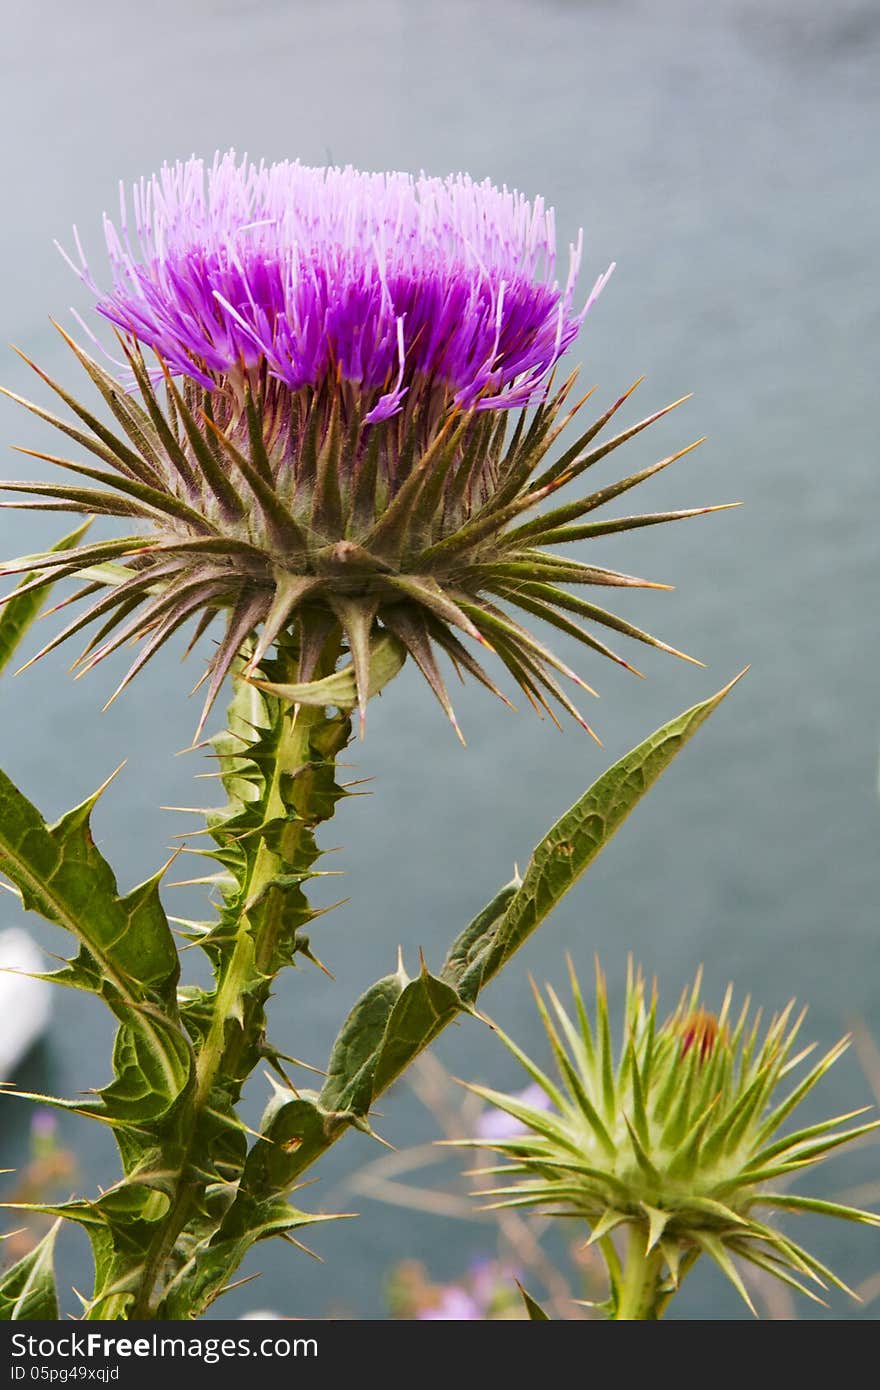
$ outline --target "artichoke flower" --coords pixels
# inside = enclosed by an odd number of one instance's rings
[[[738,1264],[745,1261],[821,1303],[819,1292],[831,1284],[851,1294],[840,1278],[775,1224],[771,1214],[816,1213],[880,1227],[879,1215],[785,1190],[785,1183],[838,1148],[877,1128],[880,1121],[860,1121],[864,1109],[798,1127],[788,1124],[793,1113],[849,1045],[846,1037],[797,1075],[813,1046],[796,1048],[805,1010],[796,1015],[793,1001],[763,1029],[747,998],[735,1017],[730,986],[716,1015],[702,1006],[700,975],[665,1022],[658,1022],[656,988],[649,997],[641,972],[628,971],[622,1047],[614,1054],[604,978],[597,965],[595,1018],[591,1022],[573,967],[570,972],[574,1019],[551,988],[535,995],[555,1060],[557,1077],[550,1077],[500,1031],[499,1035],[542,1093],[540,1105],[478,1085],[469,1088],[518,1124],[510,1133],[453,1142],[503,1155],[503,1163],[477,1172],[506,1180],[478,1193],[493,1208],[529,1208],[585,1221],[607,1260],[611,1292],[604,1310],[614,1318],[657,1319],[689,1269],[702,1254],[711,1257],[754,1313],[755,1309]],[[628,1252],[623,1264],[611,1234],[629,1234]]]
[[[534,510],[671,409],[660,409],[602,442],[597,438],[631,393],[623,394],[550,463],[549,451],[584,403],[570,404],[576,374],[553,387],[550,378],[608,277],[601,275],[579,310],[574,299],[581,244],[571,248],[566,283],[555,280],[555,219],[542,202],[460,176],[443,179],[251,163],[228,152],[208,167],[196,159],[170,167],[121,196],[118,225],[105,218],[112,287],[101,291],[77,240],[77,273],[95,293],[98,313],[115,326],[122,354],[117,377],[64,334],[115,420],[114,428],[40,371],[77,419],[75,423],[14,396],[86,450],[97,464],[37,453],[74,479],[6,482],[15,506],[121,517],[129,534],[6,563],[3,574],[33,572],[34,588],[68,575],[83,579],[72,601],[91,600],[38,655],[88,626],[92,634],[77,665],[86,671],[131,640],[141,645],[119,689],[189,620],[195,642],[219,614],[226,627],[210,658],[205,716],[237,656],[249,642],[248,676],[288,632],[299,654],[295,682],[308,683],[328,630],[345,634],[362,723],[376,646],[413,659],[457,730],[437,652],[503,698],[482,659],[493,652],[539,712],[560,706],[589,729],[559,678],[591,690],[525,623],[536,618],[633,670],[599,635],[610,631],[674,653],[672,648],[569,588],[666,587],[556,552],[551,548],[715,510],[708,508],[598,520],[591,514],[688,452],[688,448],[571,501]]]

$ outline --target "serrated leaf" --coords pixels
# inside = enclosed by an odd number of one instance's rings
[[[249,1153],[242,1182],[242,1203],[236,1203],[224,1225],[224,1232],[238,1231],[243,1201],[261,1200],[267,1196],[288,1191],[301,1171],[325,1148],[330,1138],[348,1125],[351,1116],[339,1116],[323,1107],[315,1093],[303,1092],[295,1096],[278,1089],[261,1121],[262,1139],[255,1144]]]
[[[81,1226],[89,1241],[93,1257],[95,1297],[85,1307],[84,1318],[124,1316],[130,1297],[116,1297],[137,1281],[141,1267],[134,1260],[139,1249],[137,1211],[120,1213],[122,1218],[114,1227],[115,1203],[112,1190],[96,1202],[73,1200],[58,1204],[22,1204],[21,1209],[41,1212],[59,1217],[58,1225],[64,1220]],[[120,1243],[126,1250],[125,1272],[119,1281],[113,1277]],[[134,1216],[134,1220],[126,1221],[126,1216]]]
[[[60,973],[61,982],[98,991],[124,1025],[117,1047],[117,1059],[123,1070],[105,1094],[106,1103],[127,1097],[141,1114],[129,1113],[132,1120],[156,1115],[182,1092],[190,1071],[188,1045],[176,1022],[176,985],[180,966],[172,934],[159,899],[156,878],[122,897],[119,893],[113,872],[93,842],[89,816],[97,797],[93,797],[50,827],[6,775],[0,771],[0,869],[21,892],[24,905],[70,933],[81,946],[80,956]]]
[[[187,1279],[171,1289],[162,1306],[162,1317],[169,1319],[191,1319],[197,1317],[224,1291],[230,1272],[236,1270],[252,1246],[259,1241],[279,1236],[288,1236],[291,1231],[341,1218],[341,1214],[312,1214],[299,1210],[285,1201],[273,1200],[261,1204],[248,1211],[247,1223],[242,1225],[240,1233],[234,1237],[212,1240],[203,1244],[190,1259],[187,1269]]]
[[[0,1277],[0,1320],[57,1321],[59,1314],[54,1275],[54,1245],[61,1223],[60,1219],[34,1248]]]
[[[458,986],[462,998],[472,1003],[481,989],[548,914],[595,859],[633,809],[732,688],[733,681],[715,695],[666,724],[610,768],[551,829],[533,853],[521,885],[494,930],[488,933],[482,949],[472,953],[469,965],[460,976]]]
[[[70,932],[84,946],[124,999],[144,1001],[152,990],[162,994],[176,983],[178,963],[174,942],[152,882],[124,898],[119,893],[112,870],[95,845],[91,834],[90,815],[97,797],[93,796],[50,826],[7,776],[0,770],[0,868],[21,891],[27,907]]]
[[[100,1095],[109,1112],[116,1117],[136,1125],[160,1118],[185,1087],[190,1072],[190,1054],[186,1040],[179,1028],[156,1013],[140,1018],[133,1026],[125,1025],[119,1029],[114,1046],[113,1059],[115,1080],[101,1090]]]
[[[521,881],[518,877],[503,888],[469,924],[454,942],[448,953],[440,976],[457,989],[462,978],[470,965],[491,938],[498,922],[507,910],[521,885]]]
[[[406,986],[396,1001],[389,1017],[376,1061],[373,1077],[373,1095],[378,1094],[389,1086],[419,1052],[423,1051],[453,1017],[461,1011],[461,1001],[455,990],[447,983],[424,970]]]
[[[406,982],[396,973],[379,980],[364,993],[351,1010],[333,1046],[327,1070],[327,1080],[321,1092],[321,1104],[325,1109],[367,1113],[373,1094],[373,1078],[388,1023],[395,1005],[402,993]]]

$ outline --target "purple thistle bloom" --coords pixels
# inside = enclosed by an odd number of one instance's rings
[[[265,364],[273,377],[295,392],[336,377],[356,388],[369,408],[365,421],[380,421],[398,411],[406,393],[439,391],[461,407],[483,409],[522,406],[534,400],[545,377],[576,337],[581,321],[608,277],[601,276],[580,313],[572,305],[581,244],[571,247],[567,282],[561,290],[554,280],[555,215],[542,202],[462,175],[440,178],[305,167],[295,162],[254,165],[229,151],[207,167],[199,158],[177,163],[133,187],[134,227],[129,225],[125,191],[121,187],[119,227],[104,217],[114,288],[104,295],[94,281],[77,238],[82,277],[98,297],[98,312],[160,354],[170,368],[212,390],[223,376]]]
[[[45,455],[75,479],[0,484],[27,499],[14,505],[128,518],[127,535],[6,563],[3,574],[29,573],[33,590],[62,577],[84,575],[77,599],[91,600],[38,655],[94,624],[78,665],[88,670],[133,640],[142,644],[117,693],[185,623],[195,622],[194,643],[220,614],[226,627],[213,651],[200,729],[239,655],[266,693],[296,702],[313,697],[312,680],[328,631],[352,656],[346,680],[332,689],[365,720],[366,701],[411,657],[458,733],[438,654],[507,702],[479,658],[496,657],[531,704],[557,721],[556,705],[593,733],[557,677],[595,694],[523,621],[541,620],[633,672],[595,627],[674,653],[649,633],[562,586],[663,588],[633,575],[558,554],[559,546],[699,514],[711,508],[597,520],[591,515],[689,450],[561,504],[540,506],[679,403],[654,412],[603,442],[596,439],[631,396],[627,390],[550,462],[549,451],[591,393],[569,404],[577,371],[550,390],[547,380],[606,281],[601,275],[580,312],[573,306],[580,238],[561,287],[555,280],[555,219],[543,202],[460,175],[444,179],[253,163],[231,154],[169,166],[134,186],[131,222],[123,189],[117,225],[104,218],[113,288],[100,291],[76,236],[80,275],[119,334],[130,391],[64,334],[115,420],[115,433],[41,372],[85,428],[58,421],[37,404],[13,397],[76,439],[101,465]],[[108,561],[116,567],[108,592],[89,577]],[[270,672],[272,649],[284,658]]]

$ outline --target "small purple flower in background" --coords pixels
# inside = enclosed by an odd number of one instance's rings
[[[51,1162],[59,1152],[57,1117],[45,1107],[38,1107],[32,1116],[30,1127],[31,1151],[32,1159],[38,1163]]]
[[[483,1111],[476,1121],[476,1135],[481,1139],[490,1141],[514,1138],[530,1132],[525,1124],[511,1115],[495,1107],[489,1107]],[[544,1111],[551,1110],[550,1102],[545,1092],[537,1083],[531,1083],[521,1091],[511,1093],[510,1099]]]
[[[455,1285],[449,1285],[442,1289],[437,1303],[427,1307],[417,1314],[418,1320],[482,1320],[485,1315],[474,1297],[465,1290]]]
[[[473,1261],[469,1272],[468,1286],[478,1306],[482,1308],[484,1316],[491,1316],[494,1312],[505,1311],[512,1305],[519,1309],[520,1305],[517,1297],[516,1284],[523,1274],[521,1270],[493,1258],[484,1258]]]
[[[517,1289],[520,1271],[494,1258],[481,1258],[473,1262],[468,1271],[459,1281],[444,1285],[431,1284],[421,1264],[406,1263],[398,1267],[392,1279],[392,1302],[399,1316],[423,1320],[502,1320],[524,1317],[524,1311]]]
[[[30,1128],[33,1139],[40,1141],[54,1140],[57,1133],[57,1119],[48,1109],[41,1107],[36,1109],[32,1116]]]

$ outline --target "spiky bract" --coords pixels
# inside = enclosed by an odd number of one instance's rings
[[[734,1019],[730,987],[716,1016],[700,1006],[700,976],[666,1021],[658,1024],[656,991],[648,998],[641,974],[629,972],[623,1043],[617,1055],[612,1042],[604,979],[597,967],[595,1018],[591,1022],[573,969],[570,982],[576,1010],[574,1020],[551,988],[536,998],[555,1058],[558,1082],[539,1068],[502,1032],[500,1036],[548,1098],[550,1110],[483,1087],[471,1088],[481,1097],[526,1126],[527,1134],[467,1144],[503,1153],[505,1164],[485,1171],[507,1178],[506,1185],[481,1192],[494,1207],[539,1208],[549,1213],[584,1219],[591,1228],[591,1242],[603,1242],[614,1230],[629,1228],[654,1269],[653,1311],[638,1316],[657,1316],[695,1258],[705,1252],[716,1262],[751,1307],[735,1256],[815,1298],[815,1286],[847,1286],[816,1258],[763,1217],[763,1210],[825,1214],[877,1226],[880,1216],[778,1189],[778,1184],[879,1125],[878,1120],[845,1127],[861,1110],[794,1129],[787,1124],[795,1109],[847,1047],[842,1039],[786,1089],[784,1085],[813,1048],[795,1049],[804,1012],[795,1018],[792,1002],[761,1033],[761,1013],[751,1014],[748,999]],[[612,1314],[616,1282],[612,1268]]]
[[[572,379],[505,440],[506,413],[449,408],[441,420],[426,420],[417,407],[381,422],[364,423],[355,397],[329,391],[291,393],[264,374],[207,394],[194,383],[166,381],[166,402],[160,402],[136,343],[125,344],[142,392],[143,406],[81,348],[69,340],[121,425],[123,439],[51,381],[84,423],[83,430],[23,401],[72,436],[109,468],[38,455],[97,484],[14,482],[4,488],[39,499],[14,505],[109,515],[134,520],[136,532],[65,553],[30,556],[4,565],[4,574],[35,571],[34,587],[68,575],[84,578],[76,597],[93,601],[39,655],[91,624],[98,625],[78,664],[87,670],[131,639],[143,639],[127,682],[181,625],[194,618],[197,638],[220,611],[226,614],[226,630],[211,659],[206,714],[245,639],[261,628],[252,670],[282,631],[301,626],[303,652],[316,650],[311,631],[338,620],[352,652],[362,711],[369,693],[370,647],[383,627],[401,639],[453,722],[451,703],[436,658],[437,647],[496,694],[496,684],[461,639],[469,638],[494,651],[533,704],[551,712],[551,699],[585,723],[556,678],[558,673],[590,688],[503,606],[539,618],[632,670],[597,634],[603,627],[670,652],[674,648],[562,586],[661,587],[613,570],[557,555],[543,548],[699,514],[712,508],[585,522],[579,520],[667,465],[679,454],[523,523],[520,516],[666,412],[657,412],[602,444],[593,442],[624,396],[551,465],[540,467],[568,417],[560,418]],[[299,679],[311,678],[306,656]]]

